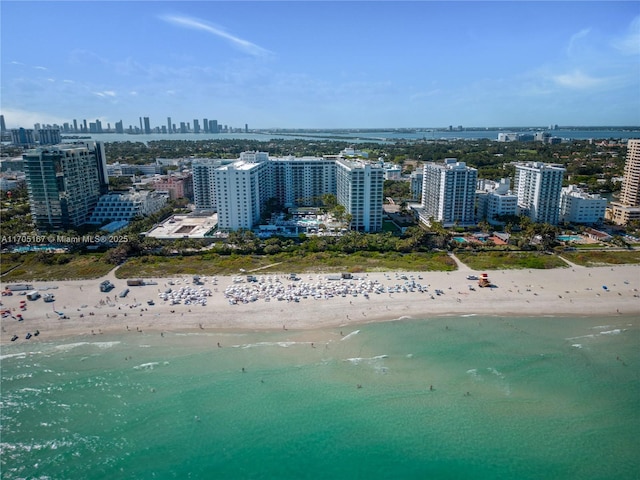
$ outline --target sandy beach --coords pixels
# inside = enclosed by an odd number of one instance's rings
[[[55,302],[44,302],[42,298],[30,302],[20,291],[2,298],[2,309],[9,312],[1,320],[3,344],[10,343],[13,335],[19,336],[16,342],[37,342],[52,338],[94,335],[127,331],[168,332],[207,330],[235,330],[312,329],[318,327],[342,327],[369,322],[416,318],[471,315],[500,316],[640,316],[640,268],[636,265],[589,267],[572,266],[568,268],[548,270],[501,270],[488,272],[493,288],[479,288],[477,282],[466,277],[482,274],[460,264],[455,272],[389,272],[360,274],[352,280],[329,280],[327,274],[300,275],[298,280],[290,280],[288,275],[255,275],[258,281],[247,283],[245,277],[202,277],[202,285],[194,285],[192,276],[146,279],[144,286],[127,286],[126,280],[115,279],[115,271],[100,279],[73,281],[29,282],[42,294],[51,293],[55,298]],[[203,290],[206,305],[194,302],[173,303],[166,291],[178,292]],[[322,286],[324,294],[291,295],[267,299],[258,289],[290,292],[304,290],[315,292],[318,285]],[[251,291],[256,300],[243,302],[241,297],[233,304],[234,298],[224,294],[232,289]],[[112,281],[116,288],[107,293],[100,292],[99,284],[106,279]],[[371,292],[327,295],[326,290],[338,288],[350,292]],[[119,295],[126,287],[130,291],[123,299]],[[40,334],[26,341],[27,332]],[[21,301],[26,303],[26,310],[20,310]]]

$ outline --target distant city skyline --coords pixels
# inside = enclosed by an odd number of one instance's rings
[[[32,128],[34,124],[72,124],[74,119],[127,128],[131,125],[146,130],[167,125],[167,116],[177,124],[191,122],[190,129],[203,129],[204,119],[213,118],[233,129],[293,129],[384,128],[526,126],[544,125],[623,126],[640,125],[640,12],[636,2],[229,2],[7,2],[1,2],[1,58],[0,109],[8,128]]]

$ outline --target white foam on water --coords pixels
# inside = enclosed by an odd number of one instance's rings
[[[94,345],[101,349],[105,349],[110,348],[121,343],[120,341],[113,341],[109,342],[94,342],[89,344]]]
[[[10,358],[26,358],[27,353],[23,352],[22,353],[8,354],[4,355],[0,355],[0,361],[3,360]]]
[[[343,341],[352,337],[360,333],[360,330],[356,330],[352,332],[341,338],[341,341]]]
[[[588,334],[590,335],[586,335],[574,337],[565,338],[565,340],[570,341],[586,338],[595,338],[595,335],[593,334]]]
[[[58,345],[55,346],[56,349],[64,351],[68,351],[78,347],[83,346],[88,344],[88,342],[79,342],[75,343]]]
[[[379,356],[369,357],[361,357],[347,358],[345,361],[351,362],[352,364],[357,365],[361,363],[362,362],[375,362],[375,361],[388,358],[388,355],[377,355]]]
[[[19,390],[21,392],[30,392],[41,393],[41,391],[42,390],[33,388],[27,387],[26,387]]]
[[[139,370],[153,370],[155,366],[157,366],[161,364],[158,362],[149,362],[147,363],[141,364],[133,367],[134,369]]]
[[[280,347],[287,348],[294,345],[308,345],[313,342],[299,342],[289,341],[287,342],[260,342],[248,344],[236,345],[231,346],[234,348],[240,348],[245,349],[259,347],[263,347],[276,346]]]
[[[579,349],[583,348],[583,345],[581,344],[572,344],[571,346],[575,348],[579,348]]]
[[[616,335],[622,333],[622,330],[620,329],[615,329],[613,330],[600,332],[600,335]]]
[[[113,341],[109,342],[79,342],[67,344],[57,345],[54,347],[58,350],[65,351],[69,351],[76,348],[87,345],[92,345],[97,347],[100,349],[104,349],[111,348],[116,345],[122,343],[119,341]]]

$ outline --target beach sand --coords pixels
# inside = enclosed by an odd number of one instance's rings
[[[224,294],[225,289],[234,283],[234,276],[203,277],[203,288],[212,290],[205,305],[171,304],[159,298],[159,294],[170,288],[174,291],[186,286],[196,288],[190,275],[181,277],[145,279],[146,285],[127,287],[126,280],[115,279],[115,271],[100,279],[73,281],[30,282],[41,294],[53,293],[55,302],[45,303],[42,298],[31,302],[18,292],[2,298],[2,309],[11,311],[12,315],[1,319],[1,343],[9,343],[13,335],[19,335],[17,342],[39,342],[47,339],[129,331],[182,332],[205,330],[264,330],[283,329],[300,330],[321,327],[346,327],[367,322],[469,315],[498,316],[640,316],[640,268],[636,265],[589,267],[571,266],[567,268],[547,270],[503,270],[487,272],[494,287],[479,288],[476,281],[468,280],[466,276],[482,274],[460,264],[455,272],[389,272],[358,274],[365,281],[376,282],[385,287],[400,285],[412,280],[426,288],[429,292],[408,292],[337,296],[324,299],[300,298],[298,302],[259,299],[255,302],[231,304]],[[297,284],[327,282],[327,274],[303,274]],[[108,293],[100,293],[99,284],[106,279],[112,280],[116,287]],[[270,275],[272,283],[277,278],[283,286],[294,283],[286,275]],[[125,287],[130,290],[125,299],[117,296]],[[39,336],[26,340],[25,334],[40,331]],[[25,311],[20,310],[20,303],[25,299],[27,307]],[[256,275],[266,283],[268,275]],[[16,319],[17,313],[23,314],[23,322]]]

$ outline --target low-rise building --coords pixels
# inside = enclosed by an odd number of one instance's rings
[[[504,216],[513,216],[517,215],[518,208],[517,201],[517,196],[510,191],[510,179],[504,178],[497,182],[485,180],[478,181],[477,200],[477,213],[478,219],[485,220],[492,225],[501,225],[505,223],[498,219]]]
[[[585,224],[594,224],[602,222],[605,216],[607,201],[599,195],[595,194],[590,194],[575,185],[570,185],[567,187],[562,188],[560,199],[560,221],[563,222]]]
[[[157,192],[147,191],[133,191],[125,193],[109,193],[101,196],[92,214],[90,219],[87,223],[96,225],[100,225],[110,221],[128,221],[141,216],[147,216],[156,212],[166,205],[168,199],[168,195]]]
[[[193,199],[193,181],[192,174],[188,172],[183,173],[174,173],[164,176],[160,176],[156,178],[151,182],[151,186],[158,192],[166,192],[171,200],[183,198]]]

